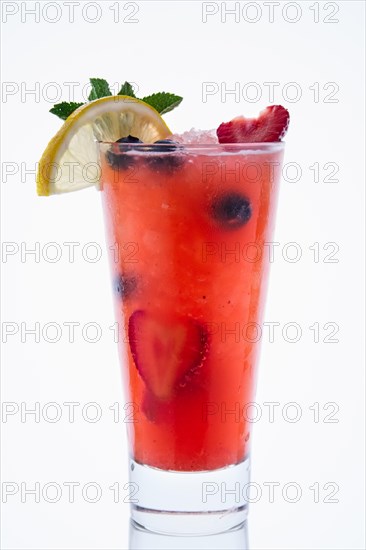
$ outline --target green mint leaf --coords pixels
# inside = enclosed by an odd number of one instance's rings
[[[90,101],[104,97],[112,95],[108,84],[106,80],[102,79],[94,78],[90,78],[90,82],[92,86],[88,99]]]
[[[132,85],[128,82],[126,81],[122,86],[120,90],[117,95],[124,95],[136,98]]]
[[[54,114],[63,120],[66,120],[76,109],[82,105],[84,104],[82,103],[70,102],[61,102],[61,103],[54,105],[54,107],[50,109],[50,113]]]
[[[142,98],[142,102],[143,101],[151,106],[157,110],[160,114],[164,114],[172,110],[180,104],[183,98],[172,93],[160,92],[161,93],[156,93],[146,97]]]
[[[183,99],[182,97],[171,93],[161,92],[145,96],[142,100],[157,110],[161,114],[167,113],[179,105]],[[96,78],[90,78],[91,90],[87,101],[91,101],[112,95],[108,82],[104,79]],[[79,107],[86,103],[68,102],[62,102],[55,105],[49,111],[63,120],[65,120]],[[136,99],[136,97],[134,90],[130,82],[125,81],[117,95],[125,95]]]

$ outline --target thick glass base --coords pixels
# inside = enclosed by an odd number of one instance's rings
[[[223,533],[205,535],[178,536],[171,534],[165,535],[149,531],[140,527],[131,520],[130,526],[129,541],[129,550],[220,550],[248,550],[248,540],[247,521],[239,526]]]
[[[144,528],[157,533],[192,536],[221,533],[237,527],[245,521],[247,516],[247,489],[250,477],[249,458],[241,463],[216,470],[192,472],[167,471],[147,466],[131,461],[130,481],[135,489],[135,494],[131,500],[132,508],[131,514],[133,521]]]

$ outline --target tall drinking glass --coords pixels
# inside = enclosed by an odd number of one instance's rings
[[[248,408],[254,397],[256,372],[269,263],[266,243],[270,242],[273,230],[284,143],[274,143],[194,145],[99,143],[101,170],[101,187],[112,272],[116,314],[119,328],[119,346],[127,405],[131,487],[133,491],[132,518],[139,524],[155,532],[185,534],[224,532],[242,523],[246,519],[249,470],[250,426]]]

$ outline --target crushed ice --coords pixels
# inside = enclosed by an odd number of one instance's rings
[[[185,144],[201,144],[205,145],[210,144],[217,144],[218,140],[215,129],[209,130],[202,130],[194,128],[190,128],[192,129],[184,132],[180,134],[174,134],[168,138],[180,143]]]

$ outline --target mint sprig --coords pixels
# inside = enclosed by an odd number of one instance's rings
[[[110,96],[112,95],[107,81],[103,79],[94,78],[90,78],[90,82],[92,87],[88,99],[90,101],[104,97]]]
[[[160,114],[164,114],[172,110],[176,107],[182,102],[183,98],[172,93],[160,92],[161,93],[156,93],[146,97],[142,98],[142,102],[143,101],[151,106],[157,110]]]
[[[160,114],[164,114],[172,110],[180,104],[183,99],[182,97],[171,93],[163,92],[159,92],[142,98],[143,101],[157,110]],[[90,78],[91,90],[87,101],[93,101],[93,100],[112,95],[108,82],[106,80],[97,78]],[[61,102],[50,109],[50,112],[65,121],[78,107],[86,103],[68,102]],[[136,98],[132,85],[126,81],[121,87],[121,88],[117,95],[125,95],[134,98]]]
[[[131,97],[136,98],[132,85],[128,82],[126,81],[122,86],[120,90],[117,95],[126,95]]]
[[[66,120],[76,109],[84,104],[85,103],[67,102],[64,102],[57,104],[52,108],[50,110],[51,113],[54,114],[63,120]]]

